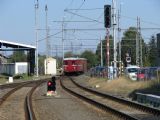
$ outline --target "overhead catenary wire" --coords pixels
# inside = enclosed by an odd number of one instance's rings
[[[104,9],[102,8],[98,8],[96,9],[65,9],[65,12],[69,13],[70,11],[70,15],[71,14],[75,16],[78,16],[82,18],[87,19],[88,21],[85,22],[89,22],[97,22],[97,24],[103,24],[103,22],[102,22],[98,19],[99,18],[95,19],[90,18],[88,19],[88,17],[81,15],[77,13],[71,11],[76,11],[76,10],[80,11],[83,10],[81,11],[85,10],[83,11],[88,10],[93,10]],[[88,28],[90,29],[86,28],[87,29],[83,28],[82,29],[80,28],[67,28],[63,30],[66,31],[75,31],[86,32],[86,30],[89,34],[90,31],[97,31],[95,30],[100,31],[105,31],[105,29],[103,28],[94,28],[92,29]],[[149,30],[147,31],[154,30],[160,30],[160,28],[156,28],[152,27],[153,28],[141,28],[142,32],[144,29],[144,31]],[[137,31],[135,30],[131,30],[123,28],[119,29],[122,31]],[[72,22],[76,22],[76,21],[63,21],[66,22],[70,23]],[[134,40],[133,41],[136,39],[121,39],[124,40],[132,40],[130,41]],[[77,24],[79,22],[84,22],[86,21],[77,21]],[[84,40],[86,39],[77,39],[77,37],[76,40]],[[68,39],[69,40],[75,40],[75,39]],[[148,22],[149,25],[151,22]],[[63,40],[67,41],[67,39],[66,39]],[[92,41],[91,38],[90,40]],[[62,22],[61,20],[60,22]],[[118,29],[117,27],[116,29]],[[145,37],[144,39],[146,39]],[[87,41],[87,39],[85,40]]]
[[[58,23],[66,22],[64,23],[69,22],[75,22],[73,23],[78,22],[76,23],[83,22],[96,22],[94,21],[68,21],[64,20],[66,21],[51,21],[54,22],[60,22]]]
[[[105,31],[105,28],[65,28],[64,31]],[[145,27],[147,28],[141,28],[141,30],[146,30],[144,31],[149,30],[147,31],[152,30],[160,30],[160,27],[147,27],[149,28]],[[135,30],[131,30],[126,28],[120,28],[121,31],[136,31],[136,28]],[[60,29],[49,29],[52,30],[62,30]],[[41,30],[47,30],[45,29],[38,29]],[[118,30],[118,28],[115,29]]]
[[[63,29],[68,26],[67,25],[64,21],[65,21],[65,16],[63,16],[62,26],[62,48],[63,54],[62,52],[62,57],[64,60],[64,41],[63,38],[64,40],[63,36],[64,38],[66,36],[66,32],[68,32]],[[80,9],[83,5],[85,1],[86,0],[84,0],[78,9]],[[74,17],[73,13],[70,19],[70,20]],[[71,5],[73,2],[74,1],[71,1]],[[62,63],[63,65],[63,61],[62,59]],[[78,12],[78,10],[75,11]],[[65,11],[65,10],[64,9],[64,11]],[[63,32],[64,32],[64,33],[63,34]]]
[[[85,0],[84,0],[81,5],[80,5],[78,9],[76,9],[75,13],[77,13],[81,8],[84,4]],[[74,15],[73,13],[70,19],[70,20],[73,19]],[[65,11],[64,12],[69,9],[67,8],[63,10]],[[70,2],[73,3],[73,0]]]
[[[49,37],[52,37],[58,34],[62,33],[62,31],[60,31],[52,35],[47,36]],[[38,42],[45,40],[46,40],[46,36],[45,38],[41,39],[38,40]]]
[[[142,19],[141,21],[142,23],[146,23],[151,24],[156,26],[160,26],[160,24],[155,23],[148,21],[146,21]],[[120,16],[131,20],[137,21],[137,18],[130,17],[128,16],[122,15]]]
[[[77,10],[92,10],[105,9],[103,8],[91,8],[89,9],[65,9],[65,13],[66,12],[76,15],[80,17],[84,17],[85,19],[85,17],[72,12],[70,11]],[[156,25],[160,26],[160,24],[155,23],[148,21],[146,21],[142,19],[141,21],[142,23],[146,23],[154,25],[158,26]],[[121,15],[121,17],[129,19],[136,21],[138,19],[135,18],[123,15]]]
[[[98,22],[100,19],[104,14],[104,13],[103,11],[97,19]],[[94,24],[88,25],[88,27],[98,25],[100,23],[98,23]]]
[[[82,11],[95,10],[101,10],[105,8],[89,8],[87,9],[67,9],[68,11],[72,11],[77,10]]]
[[[69,12],[70,11],[78,10],[81,11],[96,10],[103,10],[105,8],[91,8],[87,9],[64,9]],[[158,26],[156,25],[160,26],[160,24],[154,23],[149,21],[141,20],[141,22],[150,24],[154,25]],[[122,17],[136,21],[138,19],[135,18],[123,15],[120,16]]]
[[[65,12],[78,16],[82,18],[86,19],[97,22],[98,23],[104,24],[104,22],[99,21],[85,16],[79,14],[66,10],[65,11]]]

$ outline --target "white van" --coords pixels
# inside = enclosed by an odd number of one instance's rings
[[[140,67],[132,65],[127,67],[126,67],[125,71],[125,75],[132,80],[137,80],[137,74],[138,70]]]

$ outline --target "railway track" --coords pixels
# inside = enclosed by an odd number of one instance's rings
[[[10,90],[0,98],[0,117],[3,119],[10,119],[14,120],[19,119],[36,120],[32,106],[32,95],[34,91],[41,83],[46,82],[44,81],[31,81],[33,82],[21,83],[16,86],[16,85],[13,86],[15,87]]]
[[[160,118],[160,111],[157,109],[145,106],[137,103],[120,98],[105,94],[106,93],[102,93],[89,88],[87,88],[83,86],[78,84],[72,79],[70,79],[66,80],[66,78],[63,80],[61,80],[61,84],[63,88],[70,92],[72,94],[98,107],[103,110],[111,113],[120,117],[124,119],[131,120],[159,120]]]

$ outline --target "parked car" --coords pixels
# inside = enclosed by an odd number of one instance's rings
[[[126,67],[125,70],[125,75],[132,80],[135,80],[133,81],[137,80],[137,75],[138,69],[141,67],[131,65],[131,66]]]
[[[140,68],[139,70],[138,68],[137,76],[137,80],[145,80],[146,78],[148,69],[146,68]]]

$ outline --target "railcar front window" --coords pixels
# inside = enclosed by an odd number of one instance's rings
[[[129,71],[128,72],[130,73],[135,72],[133,73],[137,73],[138,69],[136,68],[131,68],[127,70]]]

